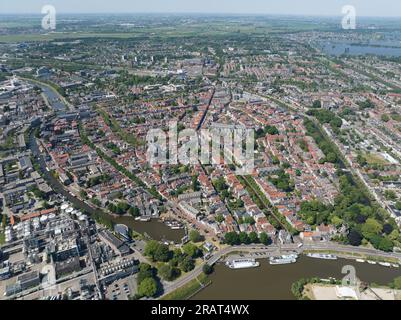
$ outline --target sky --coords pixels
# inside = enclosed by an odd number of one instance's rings
[[[17,13],[21,13],[40,14],[42,6],[47,4],[52,5],[56,8],[57,13],[223,13],[246,14],[278,14],[301,15],[321,15],[338,16],[342,15],[341,9],[345,5],[351,5],[355,6],[357,15],[362,16],[401,17],[401,0],[0,0],[0,14]]]

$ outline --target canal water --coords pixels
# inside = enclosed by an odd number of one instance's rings
[[[390,57],[392,56],[397,57],[401,57],[401,47],[393,47],[380,46],[368,45],[355,45],[349,43],[333,42],[320,43],[320,47],[326,54],[338,56],[343,54],[352,55],[367,55],[365,54],[371,55],[386,56]]]
[[[66,109],[67,109],[65,105],[61,100],[56,92],[52,89],[48,87],[43,85],[39,85],[35,84],[35,85],[40,87],[41,88],[43,93],[47,98],[49,103],[53,108],[56,111],[66,111]]]
[[[317,277],[325,279],[332,277],[338,279],[342,279],[345,275],[341,273],[343,267],[350,264],[356,268],[356,276],[361,280],[370,283],[385,285],[392,281],[396,277],[401,276],[401,269],[389,268],[378,265],[371,265],[367,263],[359,263],[353,260],[337,259],[339,260],[327,260],[315,259],[304,256],[300,256],[297,263],[286,265],[270,265],[266,259],[259,260],[261,266],[257,268],[245,269],[230,269],[222,264],[215,265],[215,272],[210,276],[211,284],[193,297],[192,300],[219,300],[223,299],[234,300],[294,300],[295,298],[291,292],[291,285],[296,281],[302,278],[308,278]]]
[[[131,217],[125,216],[123,217],[113,218],[113,223],[123,224],[129,227],[130,229],[135,231],[144,235],[146,234],[153,239],[160,241],[173,241],[176,243],[181,243],[181,239],[186,235],[183,229],[178,230],[174,230],[169,227],[162,222],[156,219],[153,219],[149,222],[142,222],[136,221]]]

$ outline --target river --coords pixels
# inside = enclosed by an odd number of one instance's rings
[[[302,278],[306,278],[317,277],[325,279],[332,277],[338,279],[342,279],[345,275],[341,274],[342,268],[346,265],[353,265],[356,269],[356,275],[360,280],[371,283],[376,283],[381,285],[385,285],[392,281],[395,277],[401,276],[401,269],[389,268],[378,265],[371,265],[367,263],[359,263],[353,260],[337,259],[339,260],[320,260],[311,258],[304,256],[300,256],[297,263],[286,265],[270,265],[266,259],[259,260],[261,264],[259,268],[233,270],[222,264],[215,265],[215,272],[210,276],[211,284],[191,298],[194,300],[219,300],[223,299],[234,300],[294,300],[295,298],[291,292],[291,285],[296,281]]]
[[[319,44],[321,50],[330,55],[338,56],[343,54],[352,55],[374,55],[392,57],[401,57],[401,47],[395,47],[367,45],[359,45],[347,43],[337,42],[326,42]]]
[[[64,185],[49,172],[46,169],[46,164],[42,154],[41,154],[32,130],[29,139],[29,147],[34,155],[35,161],[39,163],[42,174],[45,179],[55,192],[63,196],[77,208],[88,213],[93,216],[100,216],[105,219],[114,223],[119,223],[127,225],[130,229],[142,234],[146,234],[152,238],[161,241],[165,240],[172,241],[179,243],[185,234],[184,230],[173,230],[157,219],[153,219],[149,222],[138,222],[132,217],[127,216],[115,218],[100,210],[96,209],[72,195],[65,189]],[[39,85],[48,99],[49,103],[54,109],[57,112],[62,112],[68,109],[54,91],[48,87]]]

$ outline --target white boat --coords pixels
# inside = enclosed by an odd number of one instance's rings
[[[357,262],[361,263],[365,263],[366,261],[362,259],[356,259]]]
[[[183,229],[183,224],[177,221],[173,220],[167,220],[163,222],[165,223],[165,224],[173,230],[176,230]]]
[[[391,264],[386,262],[379,262],[379,265],[387,267],[391,267]]]
[[[284,255],[276,257],[270,257],[269,259],[269,263],[272,265],[279,265],[296,263],[298,256],[298,255],[293,254],[291,255]]]
[[[321,259],[330,260],[336,260],[338,259],[337,256],[330,254],[326,254],[312,253],[308,253],[307,256],[311,258]]]
[[[391,266],[395,268],[399,268],[399,265],[397,264],[391,264]]]
[[[377,262],[369,260],[367,261],[369,264],[376,265],[377,263]]]
[[[151,220],[151,218],[146,216],[142,216],[135,218],[136,221],[145,222],[150,222]]]
[[[225,265],[231,269],[237,269],[252,268],[257,267],[261,264],[254,259],[234,259],[236,260],[227,261]]]

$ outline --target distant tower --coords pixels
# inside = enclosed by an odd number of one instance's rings
[[[169,63],[168,62],[168,58],[166,56],[165,58],[165,64]]]

